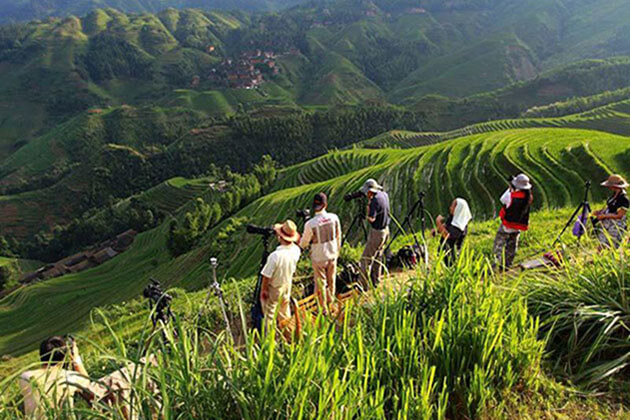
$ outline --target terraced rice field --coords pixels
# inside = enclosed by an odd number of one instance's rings
[[[208,272],[207,258],[221,253],[220,275],[240,279],[253,275],[257,269],[261,250],[259,238],[246,234],[243,227],[223,232],[235,219],[265,225],[290,217],[295,219],[295,210],[309,205],[314,193],[323,190],[329,194],[331,209],[339,214],[345,226],[358,211],[365,211],[359,202],[343,202],[343,195],[357,190],[368,177],[378,178],[386,187],[391,197],[394,216],[401,221],[421,191],[427,192],[426,205],[431,215],[446,211],[453,197],[462,196],[470,201],[476,221],[491,217],[498,209],[498,198],[507,186],[506,177],[522,170],[530,174],[535,186],[536,208],[552,208],[574,205],[581,200],[585,180],[601,181],[612,171],[630,175],[630,138],[596,131],[552,128],[532,128],[491,132],[467,136],[432,145],[407,149],[356,149],[336,152],[289,168],[281,172],[275,191],[255,201],[207,233],[202,246],[173,260],[166,249],[167,224],[139,235],[129,251],[109,262],[85,272],[61,277],[23,289],[0,301],[0,352],[21,352],[32,348],[43,336],[71,331],[82,325],[92,308],[137,297],[151,275],[166,284],[195,288],[203,284]],[[196,190],[201,184],[174,179],[158,196],[176,193],[167,189],[181,187]],[[596,185],[593,190],[594,201],[602,201],[607,193]],[[178,203],[164,201],[164,208],[174,208]],[[216,238],[222,249],[213,248]]]
[[[361,147],[374,148],[390,147],[401,148],[409,148],[433,144],[460,137],[497,131],[525,128],[578,128],[602,131],[626,136],[630,136],[630,99],[612,104],[579,114],[555,118],[535,118],[500,120],[477,124],[444,133],[425,132],[419,133],[400,131],[392,131],[360,143]]]
[[[166,213],[174,213],[182,206],[192,199],[202,195],[209,190],[209,180],[204,178],[193,180],[186,179],[181,177],[171,179],[160,184],[140,194],[138,198]]]
[[[586,179],[594,181],[593,196],[594,201],[603,201],[607,192],[594,182],[605,179],[611,171],[630,175],[630,138],[596,131],[552,128],[531,128],[491,132],[467,136],[432,145],[408,149],[391,149],[387,150],[357,149],[333,152],[321,157],[281,171],[276,191],[256,201],[236,215],[249,218],[260,224],[270,223],[285,217],[294,217],[294,210],[308,205],[314,192],[323,190],[329,193],[332,208],[348,222],[356,212],[355,204],[343,202],[343,195],[357,190],[367,177],[375,177],[385,185],[391,197],[394,214],[401,221],[422,190],[426,193],[426,208],[433,215],[447,211],[449,203],[457,196],[465,197],[470,203],[476,219],[486,219],[495,215],[500,207],[498,199],[507,186],[507,178],[523,170],[533,178],[536,209],[563,207],[581,202]],[[246,267],[251,267],[260,248],[252,250],[248,248],[239,254],[232,274],[238,276],[251,273]]]

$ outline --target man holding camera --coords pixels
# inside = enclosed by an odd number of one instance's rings
[[[369,286],[369,280],[375,288],[380,282],[383,262],[382,261],[383,251],[389,237],[390,211],[390,206],[388,194],[383,189],[374,179],[368,179],[361,188],[361,192],[368,197],[367,216],[367,220],[371,226],[368,236],[366,246],[361,259],[361,269],[364,286]]]
[[[260,298],[265,321],[265,329],[270,328],[276,312],[278,312],[278,319],[286,319],[291,317],[290,305],[292,281],[300,255],[300,248],[296,245],[300,238],[296,224],[290,219],[281,224],[276,224],[273,229],[280,244],[269,256],[261,272],[262,278],[261,293]]]
[[[311,245],[311,258],[315,283],[315,292],[322,307],[327,308],[329,304],[333,302],[335,294],[336,270],[342,235],[340,221],[337,215],[327,212],[328,201],[325,193],[321,192],[315,195],[313,202],[313,208],[316,215],[305,223],[304,233],[300,242],[300,248],[304,249]]]
[[[104,388],[90,380],[87,374],[74,339],[55,336],[43,341],[40,346],[40,359],[42,364],[41,368],[25,372],[20,376],[19,383],[24,399],[24,411],[27,418],[32,419],[48,419],[47,411],[67,407],[72,408],[74,395],[77,394],[90,403],[98,396],[105,392]]]

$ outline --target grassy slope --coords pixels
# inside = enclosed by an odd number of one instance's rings
[[[468,11],[436,13],[432,17],[442,26],[441,31],[447,31],[447,23],[453,24],[462,33],[456,34],[462,37],[456,45],[445,48],[442,54],[423,60],[419,67],[397,83],[388,98],[395,101],[409,101],[429,93],[438,93],[454,96],[463,96],[503,86],[515,81],[532,79],[546,71],[568,63],[589,58],[602,58],[628,54],[630,47],[625,36],[625,24],[630,16],[627,6],[623,0],[589,2],[582,0],[574,1],[569,5],[550,0],[536,1],[507,1],[496,3],[491,7],[481,8],[477,13]],[[460,27],[456,24],[458,15],[462,21]],[[413,27],[422,28],[417,22]]]
[[[331,153],[323,157],[284,170],[277,183],[277,190],[254,202],[235,215],[264,225],[286,217],[294,217],[294,211],[308,204],[314,192],[325,189],[331,196],[331,208],[339,212],[346,222],[354,213],[354,204],[343,203],[342,194],[356,189],[369,176],[377,177],[386,185],[392,196],[394,215],[402,218],[420,190],[427,191],[427,209],[433,213],[445,211],[451,198],[458,195],[468,198],[478,219],[491,216],[497,208],[496,200],[505,187],[505,178],[521,169],[532,175],[536,188],[536,208],[575,204],[582,195],[583,184],[586,179],[599,180],[612,172],[630,173],[630,138],[586,130],[537,128],[501,131],[464,137],[439,144],[407,150],[352,150]],[[201,284],[206,267],[205,259],[218,251],[211,244],[226,226],[227,222],[210,231],[201,247],[172,261],[165,248],[166,225],[140,235],[130,250],[111,262],[79,274],[62,277],[18,291],[0,302],[0,352],[20,353],[30,349],[45,335],[78,329],[92,307],[123,301],[138,294],[151,275],[168,284],[195,287]],[[239,228],[227,241],[219,240],[217,244],[230,249],[221,252],[222,258],[231,262],[226,275],[241,278],[253,275],[257,266],[260,249],[257,239],[249,237]],[[604,199],[604,192],[596,188],[594,199]]]
[[[149,330],[148,311],[142,298],[138,297],[121,305],[109,306],[103,309],[108,326],[96,311],[91,313],[91,322],[86,322],[77,334],[83,358],[87,365],[89,371],[98,376],[105,363],[104,356],[115,352],[119,343],[114,341],[110,328],[133,354],[133,349],[141,334]],[[571,212],[571,208],[551,210],[533,213],[531,231],[524,235],[521,241],[518,261],[534,255],[539,255],[542,249],[547,249]],[[193,323],[201,305],[205,302],[206,292],[202,290],[194,293],[171,292],[175,297],[173,308],[180,321]],[[560,410],[570,418],[613,418],[607,408],[608,401],[587,400],[574,401],[569,407],[565,406]],[[467,244],[482,255],[488,255],[497,225],[495,221],[482,222],[474,221],[471,226]],[[510,401],[507,409],[519,411],[519,418],[527,418],[520,415],[532,415],[532,410],[540,411],[533,418],[547,418],[542,415],[554,410],[552,404],[559,404],[556,400],[547,402],[546,406],[520,399],[516,401]],[[4,359],[0,366],[0,375],[8,377],[38,359],[35,350],[16,357]],[[253,279],[238,282],[224,281],[223,287],[232,309],[236,310],[239,295],[247,297],[251,290]],[[216,331],[222,327],[216,299],[211,298],[205,312],[209,318],[206,322]],[[535,272],[526,272],[520,278],[508,280],[516,283],[538,274]],[[437,240],[430,240],[429,245],[434,259],[437,244]],[[407,237],[397,241],[399,245],[410,242],[411,238]],[[573,240],[568,234],[565,238],[567,244],[572,244]],[[582,245],[593,247],[594,243],[582,241]],[[572,417],[578,413],[582,414],[587,413],[586,417]],[[7,397],[17,390],[9,388]],[[417,275],[421,278],[424,274],[418,271]],[[527,407],[529,403],[538,408]],[[546,368],[545,375],[550,371]],[[513,397],[501,396],[509,399]],[[519,398],[523,395],[514,395]]]
[[[476,124],[451,131],[438,133],[432,132],[417,133],[413,132],[396,130],[359,143],[363,147],[378,148],[385,147],[408,148],[431,144],[471,134],[477,134],[508,129],[544,127],[555,128],[576,128],[597,130],[630,137],[630,100],[624,100],[576,114],[552,118],[525,118],[505,120],[500,120]]]
[[[490,91],[509,84],[520,79],[514,78],[512,61],[518,61],[523,60],[525,64],[518,65],[530,67],[534,73],[528,73],[530,77],[534,75],[536,70],[532,61],[531,53],[513,33],[493,39],[484,40],[474,45],[441,57],[431,60],[399,82],[389,96],[392,101],[401,102],[414,97],[418,98],[428,94],[438,94],[458,97],[462,97],[481,92]],[[509,50],[513,51],[514,59],[510,55]]]
[[[65,1],[44,1],[38,0],[34,1],[16,0],[0,5],[0,22],[9,22],[44,18],[50,16],[66,16],[72,14],[84,14],[97,8],[108,7],[133,13],[155,13],[167,8],[201,7],[206,9],[245,10],[251,11],[274,10],[292,6],[299,4],[300,0],[242,0],[238,1],[214,0],[92,0],[81,0],[69,2]]]
[[[168,10],[156,15],[126,15],[111,9],[95,11],[81,19],[75,17],[23,24],[18,48],[5,48],[0,59],[0,159],[8,156],[36,136],[58,124],[60,117],[69,118],[89,106],[153,103],[157,96],[169,96],[174,88],[166,84],[162,77],[135,77],[121,76],[99,81],[90,80],[82,63],[83,58],[91,46],[90,41],[102,34],[123,40],[133,46],[136,59],[149,60],[152,72],[158,74],[181,62],[189,62],[191,57],[206,69],[219,59],[202,52],[208,43],[223,49],[222,37],[227,31],[239,28],[243,23],[230,13]],[[198,104],[200,109],[208,109],[209,103]],[[212,108],[212,112],[219,112],[219,108]]]

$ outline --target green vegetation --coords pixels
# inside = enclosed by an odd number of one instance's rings
[[[6,196],[0,197],[0,212],[7,215],[0,223],[7,235],[29,239],[41,230],[48,233],[54,225],[63,225],[91,210],[111,206],[115,201],[137,194],[176,176],[191,177],[210,174],[211,168],[228,166],[234,171],[248,171],[267,153],[282,164],[289,164],[322,154],[335,147],[342,147],[385,131],[400,127],[416,130],[421,129],[422,121],[419,116],[403,109],[389,106],[363,106],[359,107],[332,109],[325,112],[293,112],[281,117],[239,115],[221,120],[203,120],[198,113],[179,109],[158,108],[140,109],[128,107],[113,108],[101,114],[84,114],[26,145],[0,166],[4,174]],[[29,160],[30,154],[37,154],[41,158]],[[44,210],[47,218],[42,221],[40,210]]]
[[[547,105],[532,108],[523,113],[523,117],[528,118],[555,117],[584,112],[613,103],[620,102],[629,99],[630,95],[630,88],[625,88],[612,91],[607,91],[600,94],[587,97],[583,97],[573,98],[566,101],[558,102]]]
[[[142,370],[133,391],[146,408],[160,401],[167,415],[198,416],[211,412],[221,418],[276,418],[281,411],[283,418],[381,418],[385,417],[430,419],[461,418],[545,418],[561,412],[569,418],[625,419],[625,398],[614,400],[601,391],[614,392],[605,381],[582,381],[579,377],[604,360],[616,362],[613,351],[628,343],[624,333],[607,347],[598,333],[583,335],[569,354],[582,355],[594,348],[600,351],[597,362],[588,361],[578,368],[561,364],[567,341],[549,338],[551,334],[571,334],[559,320],[571,313],[570,323],[584,325],[585,331],[598,311],[573,311],[556,305],[553,310],[536,311],[538,303],[566,291],[573,305],[584,307],[596,296],[607,297],[612,283],[627,289],[620,281],[627,270],[627,253],[606,252],[590,257],[582,253],[595,244],[590,240],[566,249],[567,265],[561,269],[494,275],[484,257],[497,223],[474,223],[463,256],[455,267],[448,268],[438,263],[432,251],[433,268],[397,277],[358,306],[351,304],[346,309],[346,320],[335,329],[332,321],[320,315],[299,340],[288,344],[272,334],[261,340],[249,334],[236,346],[213,320],[219,316],[214,300],[199,319],[199,306],[205,301],[205,291],[187,294],[173,290],[178,340],[169,339],[169,350],[164,349],[160,333],[150,334],[148,312],[140,299],[93,313],[92,323],[78,337],[89,372],[98,377],[142,356],[142,344],[158,357],[158,367]],[[570,212],[569,208],[535,213],[531,231],[524,237],[521,255],[539,254],[540,246],[548,246]],[[36,358],[33,354],[6,362],[7,376],[0,384],[3,391],[0,403],[3,418],[21,418],[19,407],[21,401],[15,383],[15,371]],[[238,328],[248,304],[240,299],[252,289],[246,282],[223,283],[232,309],[233,328]],[[119,414],[100,404],[95,407],[111,418],[120,418]],[[145,378],[157,382],[157,393],[147,392]],[[582,392],[595,383],[600,386],[597,397]],[[613,371],[614,383],[623,387],[624,376]],[[576,386],[561,382],[568,377],[576,380]],[[618,317],[626,317],[628,312],[616,307]],[[96,415],[83,409],[78,417]],[[552,281],[563,290],[556,294]],[[538,292],[537,285],[549,284]]]
[[[39,268],[41,262],[35,261],[25,260],[0,256],[0,292],[17,286],[19,278],[23,273]],[[6,240],[0,236],[0,249],[5,256],[8,252],[8,249],[3,248],[2,242],[6,245]]]
[[[151,276],[173,289],[180,339],[160,355],[160,367],[146,373],[156,381],[168,417],[267,418],[398,418],[453,419],[556,418],[560,411],[569,418],[625,418],[628,358],[627,251],[589,254],[596,245],[587,237],[580,248],[563,245],[567,264],[560,269],[494,275],[488,266],[499,199],[509,176],[523,170],[533,178],[535,202],[532,229],[522,237],[519,261],[546,252],[582,195],[585,181],[601,181],[611,173],[630,174],[630,50],[626,34],[630,16],[624,0],[572,0],[568,6],[553,0],[417,0],[339,0],[310,3],[273,13],[221,12],[161,7],[207,6],[202,2],[160,0],[122,3],[108,0],[99,4],[150,13],[124,13],[111,8],[92,10],[96,3],[16,2],[10,13],[87,14],[0,26],[0,290],[0,336],[1,372],[0,419],[21,417],[13,373],[36,359],[33,350],[47,335],[79,332],[92,372],[112,370],[124,361],[137,360],[149,315],[140,293]],[[200,318],[199,307],[205,301],[210,255],[220,258],[219,273],[236,325],[249,306],[262,247],[259,238],[246,234],[245,224],[270,225],[309,205],[315,192],[325,191],[345,226],[364,204],[342,201],[343,194],[357,190],[367,177],[375,177],[389,190],[397,223],[401,221],[422,190],[426,193],[427,216],[445,212],[454,196],[470,202],[475,218],[461,262],[451,269],[439,264],[435,240],[430,240],[432,267],[391,277],[391,283],[348,311],[344,324],[335,326],[322,316],[292,345],[253,337],[240,329],[236,347],[223,333],[219,309],[213,299]],[[131,228],[140,232],[127,252],[91,269],[18,288],[21,274]],[[264,68],[265,83],[254,89],[237,89],[218,68],[228,61],[268,55],[253,68]],[[251,10],[297,4],[297,0],[263,0],[247,5]],[[358,255],[362,237],[354,231],[343,255]],[[594,186],[592,201],[602,203],[607,191]],[[149,405],[156,401],[138,385],[137,396]],[[607,398],[581,397],[594,388]],[[396,240],[395,249],[411,242],[407,235]],[[303,263],[298,281],[309,282]],[[301,297],[304,285],[296,284],[294,297]],[[239,6],[217,0],[213,6]],[[78,418],[95,416],[86,410]]]
[[[626,136],[630,136],[630,100],[624,100],[577,114],[554,118],[524,118],[505,120],[499,120],[471,125],[448,132],[412,132],[395,130],[358,143],[361,147],[374,148],[390,147],[397,148],[409,148],[436,143],[468,135],[486,133],[510,129],[527,128],[577,128],[595,130]]]
[[[593,5],[581,0],[568,8],[558,7],[553,0],[511,0],[497,4],[453,5],[446,10],[435,5],[412,4],[404,1],[368,2],[343,1],[297,7],[275,13],[250,14],[234,12],[165,9],[162,0],[143,9],[155,14],[125,14],[111,8],[93,10],[79,1],[74,16],[0,26],[0,160],[8,157],[32,140],[87,109],[128,104],[140,107],[150,105],[181,106],[215,116],[265,108],[390,102],[419,106],[433,93],[452,98],[439,111],[443,115],[430,128],[440,130],[501,117],[515,117],[526,109],[573,97],[590,95],[629,86],[627,59],[577,61],[590,57],[605,58],[627,54],[621,33],[628,16],[622,0],[610,0],[602,10],[592,10]],[[280,74],[268,76],[260,89],[228,89],[208,78],[223,59],[236,59],[251,49],[273,50]],[[509,90],[478,98],[469,96],[510,86]],[[134,2],[114,4],[124,10],[140,10]],[[418,110],[431,114],[436,104]],[[56,13],[53,4],[41,13]],[[187,2],[176,2],[175,6],[186,6]]]
[[[73,330],[81,325],[91,308],[121,301],[137,295],[148,276],[154,276],[166,284],[194,288],[202,284],[200,274],[207,270],[206,257],[212,254],[231,264],[221,267],[220,276],[245,278],[255,274],[261,249],[257,241],[244,232],[244,223],[251,222],[266,225],[286,217],[295,217],[294,211],[308,204],[316,191],[325,190],[331,198],[331,205],[347,222],[355,213],[354,203],[343,203],[342,194],[357,189],[368,176],[378,177],[391,193],[395,217],[402,219],[420,191],[427,191],[427,208],[433,214],[446,211],[452,197],[461,196],[469,200],[477,220],[493,216],[498,208],[498,198],[505,188],[507,177],[521,170],[531,174],[535,186],[536,208],[554,208],[578,203],[582,196],[584,181],[605,179],[610,172],[629,173],[627,154],[630,146],[629,138],[595,131],[553,128],[534,128],[493,132],[464,137],[428,146],[402,150],[352,150],[332,152],[320,158],[281,170],[271,192],[256,200],[196,239],[197,247],[173,260],[167,248],[169,226],[165,223],[158,228],[139,235],[131,249],[112,261],[86,272],[62,277],[18,291],[3,300],[0,315],[0,348],[5,352],[24,352],[50,333]],[[605,190],[594,188],[594,199],[599,202],[605,198]],[[51,314],[47,314],[50,307],[58,308]],[[49,303],[45,308],[40,303],[44,301]]]
[[[630,66],[630,61],[627,57],[602,60],[587,60],[574,63],[546,72],[531,80],[514,83],[493,91],[455,99],[435,95],[417,96],[405,100],[414,111],[424,114],[427,124],[427,129],[441,131],[459,128],[469,124],[506,118],[517,118],[527,115],[527,111],[537,106],[544,106],[573,97],[588,97],[602,92],[623,89],[629,85],[628,77]],[[597,103],[598,99],[584,98],[573,102]],[[619,100],[628,99],[621,94]],[[582,112],[578,107],[574,112]],[[584,109],[590,110],[595,106]]]

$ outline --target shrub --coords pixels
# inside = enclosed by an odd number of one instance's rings
[[[598,384],[623,370],[630,361],[630,340],[628,336],[630,329],[630,286],[627,282],[627,277],[630,267],[626,250],[620,252],[610,251],[585,259],[578,259],[567,265],[563,271],[548,275],[540,274],[527,279],[521,286],[528,298],[530,312],[541,319],[541,331],[549,335],[548,347],[557,366],[566,375],[575,381],[591,386]]]

